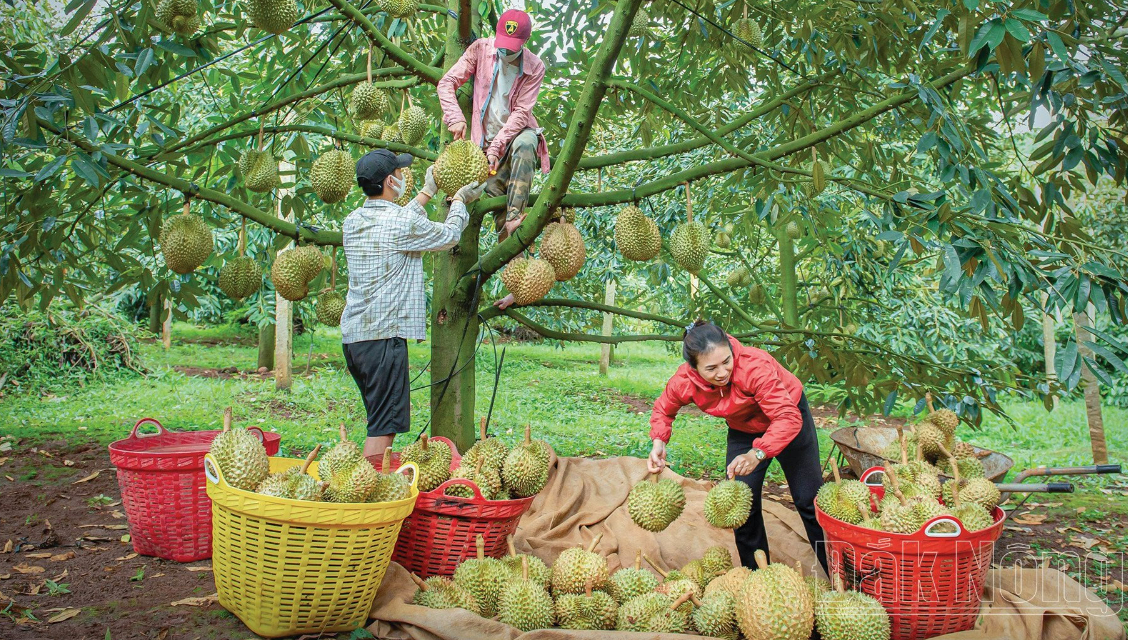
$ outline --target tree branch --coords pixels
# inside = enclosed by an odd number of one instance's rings
[[[92,144],[80,136],[56,126],[52,123],[37,117],[38,125],[43,129],[52,133],[88,153],[102,155],[109,163],[143,179],[180,191],[188,196],[212,202],[225,207],[238,214],[282,235],[320,245],[342,245],[342,236],[341,232],[325,231],[313,232],[309,229],[281,219],[224,193],[199,186],[192,182],[171,176],[138,163],[109,152]]]
[[[580,300],[576,300],[556,298],[546,298],[528,305],[516,306],[514,308],[547,307],[563,307],[587,309],[666,324],[682,328],[686,323],[670,317],[627,309],[625,308]],[[478,312],[480,319],[484,321],[503,315],[504,311],[492,305]]]
[[[200,143],[217,133],[253,118],[271,113],[292,103],[297,102],[326,93],[335,89],[356,84],[367,79],[367,73],[342,75],[329,82],[277,100],[259,109],[255,109],[221,123],[154,154],[151,159],[163,159],[167,156],[178,153],[185,154],[207,145]],[[373,70],[373,77],[395,76],[407,73],[403,67],[387,67]],[[410,86],[413,82],[401,86]]]
[[[441,70],[422,62],[394,43],[371,22],[367,16],[346,0],[329,0],[340,12],[362,28],[375,45],[384,50],[390,58],[405,68],[408,72],[436,86],[442,75]]]
[[[261,129],[264,134],[295,132],[300,132],[314,134],[375,148],[384,148],[401,153],[409,153],[415,157],[432,161],[436,159],[438,154],[430,150],[398,143],[385,141],[380,139],[357,135],[314,125],[291,124],[289,125],[265,126]],[[258,127],[228,133],[200,144],[196,147],[212,146],[232,139],[248,139],[254,137],[259,131]]]
[[[679,342],[685,337],[681,334],[659,334],[619,335],[605,336],[563,332],[550,329],[531,320],[511,307],[499,313],[509,317],[527,327],[545,338],[566,341],[617,344],[627,342],[658,341]],[[748,339],[757,338],[757,334],[751,333],[732,334],[739,339]],[[774,344],[762,342],[762,344]]]

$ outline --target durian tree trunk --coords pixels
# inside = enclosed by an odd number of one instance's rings
[[[163,296],[157,295],[149,306],[149,323],[148,327],[150,332],[156,335],[160,335],[162,328],[162,322]]]
[[[258,346],[257,368],[261,369],[265,367],[268,371],[274,369],[275,333],[275,324],[267,324],[259,329]]]
[[[1048,310],[1049,292],[1042,294],[1042,304],[1043,308],[1042,321],[1046,382],[1051,387],[1050,396],[1051,400],[1050,409],[1056,409],[1058,404],[1058,395],[1051,389],[1057,380],[1055,365],[1056,349],[1055,327],[1056,329],[1055,316]]]
[[[779,249],[779,284],[784,322],[789,328],[799,328],[797,262],[795,254],[794,241],[786,234],[786,225],[780,222],[775,231]]]
[[[292,384],[292,349],[293,327],[293,308],[291,302],[276,292],[275,323],[274,377],[276,389],[289,389]],[[288,195],[293,196],[293,184],[288,188],[279,188],[274,203],[276,215],[287,222],[293,222],[294,216],[292,209],[284,214],[282,208],[282,199]],[[282,159],[279,164],[280,175],[293,175],[294,165]]]
[[[167,297],[162,297],[161,304],[163,321],[161,327],[161,337],[163,348],[167,350],[171,348],[171,331],[172,317],[171,300]]]
[[[614,345],[607,343],[601,345],[600,376],[607,376],[612,358]],[[605,295],[604,304],[610,306],[615,305],[616,287],[616,281],[612,279],[607,281],[605,285]],[[613,332],[613,324],[614,314],[606,311],[603,315],[602,335],[607,336],[611,336]]]
[[[1085,313],[1075,314],[1075,323],[1076,337],[1078,344],[1078,353],[1081,359],[1082,375],[1087,420],[1091,442],[1094,464],[1108,464],[1107,444],[1104,430],[1099,383],[1085,359],[1093,360],[1094,354],[1084,343],[1091,341],[1092,337],[1087,329],[1094,314],[1094,306],[1090,303]]]

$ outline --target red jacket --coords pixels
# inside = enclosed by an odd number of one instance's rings
[[[667,384],[663,393],[655,402],[650,421],[650,438],[669,442],[674,418],[681,407],[692,403],[709,415],[725,418],[728,426],[738,431],[764,435],[753,440],[753,447],[760,448],[769,458],[778,455],[797,435],[802,425],[802,418],[797,405],[803,393],[802,383],[767,352],[756,348],[743,346],[737,339],[729,336],[734,356],[734,365],[729,384],[724,387],[716,387],[706,382],[696,370],[684,362]]]

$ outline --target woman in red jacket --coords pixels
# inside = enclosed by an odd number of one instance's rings
[[[786,478],[790,492],[820,564],[826,569],[823,530],[815,519],[814,499],[822,483],[822,471],[815,425],[800,381],[765,351],[743,345],[714,324],[699,320],[686,331],[683,343],[684,361],[655,403],[650,421],[653,446],[648,462],[650,472],[659,472],[666,465],[666,445],[670,440],[674,418],[682,406],[694,404],[709,415],[725,418],[728,427],[727,446],[727,476],[749,484],[754,496],[751,516],[745,524],[735,530],[735,538],[742,565],[755,568],[753,553],[758,549],[769,550],[761,508],[761,493],[766,472],[773,458],[778,460]]]

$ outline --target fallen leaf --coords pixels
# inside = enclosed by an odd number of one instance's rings
[[[169,632],[169,628],[166,627],[160,630],[157,635],[156,640],[166,640],[168,636]]]
[[[0,466],[1,466],[6,463],[9,459],[10,458],[6,456],[4,457],[0,457]]]
[[[1083,548],[1087,550],[1098,544],[1099,541],[1091,537],[1085,536],[1074,536],[1070,538],[1070,544]]]
[[[71,608],[63,611],[48,619],[46,623],[58,623],[75,617],[81,613],[81,609]]]
[[[51,561],[63,561],[72,559],[76,557],[76,555],[73,551],[69,551],[61,554],[51,555],[50,558]]]
[[[10,573],[6,573],[4,574],[0,574],[0,580],[6,580],[11,578],[11,574]],[[0,595],[0,598],[2,598],[2,595]]]
[[[14,478],[13,477],[9,475],[5,475],[5,477],[8,481],[13,482],[14,482]]]
[[[53,577],[51,581],[58,583],[67,578],[69,571],[65,569],[63,572]]]
[[[196,567],[186,567],[187,570],[193,572],[200,572],[211,571],[213,570],[211,566],[200,566]]]
[[[35,574],[44,573],[45,569],[42,567],[31,565],[26,564],[28,563],[20,563],[11,568],[18,573],[25,574]]]
[[[147,576],[147,579],[151,579],[164,576],[166,574],[161,573],[157,573],[150,576]]]
[[[22,593],[25,595],[39,595],[40,592],[43,586],[43,583],[38,583],[36,584],[28,584],[25,589]]]
[[[88,535],[83,537],[85,540],[92,541],[112,541],[115,539],[109,537]]]
[[[3,549],[3,553],[11,553],[14,548],[14,543],[10,538],[6,543]]]
[[[89,475],[85,477],[75,481],[72,484],[84,483],[94,479],[100,474],[102,470],[100,469],[95,471]]]
[[[38,559],[47,558],[51,557],[52,553],[28,553],[25,557]]]
[[[114,507],[121,505],[121,501],[119,500],[118,500],[105,505],[107,508]]]
[[[209,595],[201,597],[191,597],[172,602],[170,606],[205,606],[214,603],[218,601],[218,593],[214,593]]]
[[[130,553],[126,555],[121,557],[116,558],[115,560],[119,561],[123,561],[128,560],[135,558],[139,554],[135,553]],[[190,567],[189,570],[193,570]]]
[[[52,458],[54,457],[54,455],[47,451],[43,450],[38,450],[37,453],[38,453],[45,457]]]
[[[132,537],[128,534],[124,534],[126,535],[121,536],[120,541],[121,543],[126,544],[130,543]]]
[[[116,519],[125,519],[126,515],[120,511],[116,510],[111,512],[110,516]]]
[[[97,528],[109,530],[123,530],[128,529],[128,525],[116,524],[86,524],[84,525],[77,525],[81,528]]]
[[[1042,524],[1046,517],[1046,514],[1031,514],[1029,513],[1013,517],[1012,520],[1017,523],[1023,525],[1033,525]]]
[[[63,463],[65,467],[70,467],[74,466],[74,462],[70,460],[64,459]]]
[[[0,443],[0,452],[6,452],[12,450],[12,446],[11,442],[5,441],[7,442]]]
[[[1117,590],[1123,592],[1128,591],[1128,586],[1118,580],[1113,579],[1110,583],[1107,590]]]

